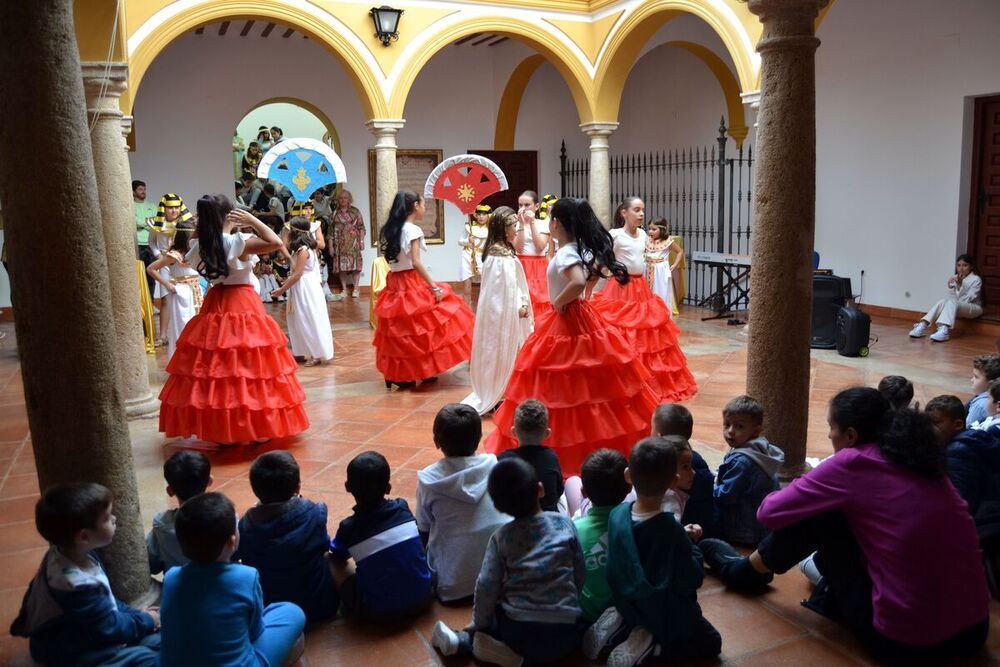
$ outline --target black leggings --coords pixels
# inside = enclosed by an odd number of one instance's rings
[[[899,642],[884,636],[873,626],[872,585],[861,550],[845,517],[838,511],[830,511],[778,530],[766,537],[757,548],[766,566],[775,573],[782,575],[815,550],[815,564],[824,577],[829,588],[831,606],[841,621],[877,659],[891,665],[940,665],[973,655],[984,645],[988,633],[989,617],[978,623],[963,629],[941,642],[928,646],[916,646]]]

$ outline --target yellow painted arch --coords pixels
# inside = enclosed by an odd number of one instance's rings
[[[438,32],[421,45],[418,53],[403,64],[395,83],[389,105],[389,118],[402,118],[408,94],[417,76],[430,59],[444,47],[466,35],[484,32],[508,36],[526,43],[534,48],[556,67],[566,82],[573,97],[581,123],[593,121],[594,99],[592,80],[584,65],[568,46],[557,39],[551,33],[532,23],[507,16],[480,16],[458,22]]]
[[[503,91],[497,115],[494,143],[494,150],[514,150],[517,122],[522,99],[530,79],[534,73],[545,61],[545,57],[540,54],[536,54],[525,59],[513,71]]]
[[[363,57],[345,36],[336,30],[333,25],[302,9],[276,0],[212,0],[187,9],[172,17],[140,43],[129,58],[129,88],[132,92],[131,99],[135,99],[137,90],[149,66],[160,52],[179,36],[203,24],[224,20],[243,19],[269,19],[292,27],[313,39],[333,55],[344,67],[356,90],[367,118],[387,117],[385,103],[377,80]],[[131,113],[131,108],[122,110]]]
[[[339,155],[341,154],[341,145],[339,135],[334,124],[327,114],[314,104],[300,98],[287,96],[285,97],[275,97],[264,100],[255,104],[242,115],[240,120],[237,124],[244,118],[257,109],[265,105],[283,103],[300,107],[308,111],[318,118],[323,124],[331,137],[334,151]]]
[[[612,121],[617,119],[624,86],[630,71],[644,45],[665,23],[683,13],[692,14],[707,23],[721,38],[734,63],[740,90],[756,90],[759,73],[759,69],[752,44],[748,46],[745,39],[747,35],[721,17],[712,0],[653,0],[638,7],[626,17],[611,37],[601,59],[595,79],[598,96],[595,113],[603,120]]]

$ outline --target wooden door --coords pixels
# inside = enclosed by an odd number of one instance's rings
[[[506,175],[509,185],[508,190],[496,193],[485,199],[484,203],[488,204],[494,209],[501,205],[505,205],[517,210],[517,200],[521,193],[527,190],[537,191],[538,175],[538,165],[537,151],[522,150],[518,151],[468,150],[469,153],[485,157],[496,163]]]
[[[1000,96],[976,99],[974,135],[972,185],[970,209],[969,253],[975,257],[984,284],[986,301],[985,316],[994,319],[1000,319]]]

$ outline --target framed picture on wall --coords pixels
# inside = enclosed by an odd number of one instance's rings
[[[431,172],[443,159],[443,149],[413,149],[397,148],[396,154],[397,182],[399,191],[412,191],[422,195],[427,178]],[[443,244],[445,240],[444,209],[442,200],[428,200],[423,221],[419,223],[423,230],[427,244]],[[368,149],[369,197],[370,201],[372,246],[377,247],[379,230],[384,221],[376,219],[375,191],[376,187],[376,153],[374,149]]]

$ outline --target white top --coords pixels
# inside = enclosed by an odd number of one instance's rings
[[[228,277],[210,280],[210,284],[243,285],[253,285],[257,280],[252,272],[254,262],[250,259],[244,261],[239,258],[245,251],[246,240],[242,234],[223,234],[222,239],[227,259],[227,264],[229,268],[229,273]],[[186,256],[187,261],[196,270],[201,262],[198,238],[191,241],[191,248]]]
[[[546,275],[550,302],[555,302],[557,298],[569,283],[570,281],[566,271],[573,266],[582,265],[584,261],[579,252],[577,242],[570,242],[560,247],[548,265]]]
[[[523,250],[516,254],[524,256],[545,256],[545,247],[540,251],[536,249],[530,227],[525,230],[525,241]],[[549,219],[541,219],[535,218],[535,228],[539,233],[550,234]]]
[[[411,244],[413,240],[420,239],[420,247],[422,251],[426,251],[427,247],[424,238],[424,231],[417,225],[410,222],[405,222],[401,230],[400,247],[400,251],[395,262],[389,262],[390,271],[401,271],[408,270],[413,268],[412,259],[410,254]]]
[[[645,271],[645,260],[644,256],[647,242],[647,233],[639,227],[636,237],[630,236],[624,227],[609,231],[614,243],[614,252],[616,259],[624,264],[631,275],[642,275]]]
[[[981,305],[982,300],[981,295],[982,281],[980,277],[974,273],[970,273],[963,281],[959,288],[949,288],[949,292],[956,297],[960,303],[969,303]]]

